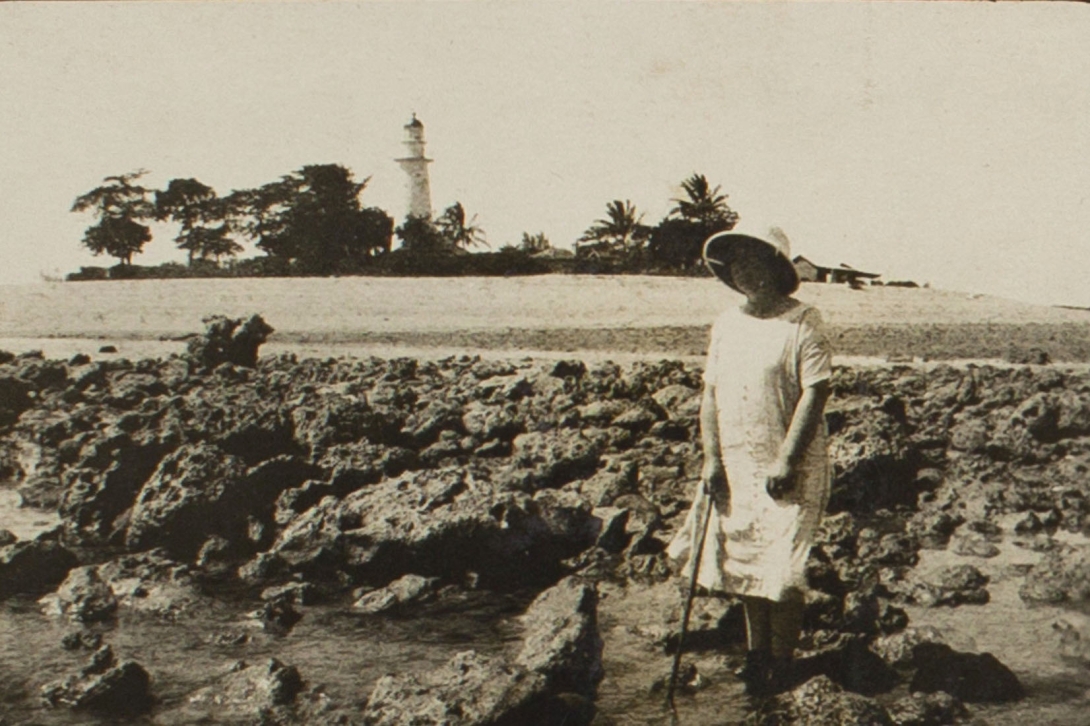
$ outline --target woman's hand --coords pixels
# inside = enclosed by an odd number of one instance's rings
[[[766,474],[766,492],[775,500],[781,500],[795,488],[797,473],[794,466],[785,458],[781,457],[776,460],[768,470]]]
[[[798,462],[804,457],[805,451],[822,421],[825,403],[830,393],[830,386],[828,380],[822,380],[809,387],[804,388],[783,443],[780,447],[777,459],[766,471],[766,490],[773,499],[778,500],[783,498],[797,486]]]
[[[725,469],[717,456],[705,456],[701,477],[702,484],[720,511],[725,511],[729,501],[729,494]]]

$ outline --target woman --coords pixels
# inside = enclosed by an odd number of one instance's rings
[[[739,595],[745,607],[748,648],[745,665],[738,673],[751,693],[769,693],[788,685],[791,660],[802,627],[804,570],[809,548],[828,500],[830,478],[823,413],[829,390],[831,359],[818,311],[790,297],[800,284],[787,252],[787,239],[778,229],[771,230],[768,241],[743,234],[719,233],[706,240],[703,259],[720,280],[746,297],[744,303],[723,313],[713,325],[704,378],[701,425],[704,458],[702,489],[685,525],[671,546],[671,555],[680,556],[699,535],[693,531],[703,525],[703,492],[709,493],[715,509],[706,536],[698,582],[706,588]]]

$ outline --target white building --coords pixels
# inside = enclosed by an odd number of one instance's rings
[[[433,161],[425,157],[424,127],[414,113],[410,122],[404,126],[407,135],[404,143],[408,149],[409,155],[396,160],[409,177],[409,197],[408,216],[430,219],[432,212],[428,166]]]

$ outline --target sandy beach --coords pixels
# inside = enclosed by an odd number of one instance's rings
[[[638,276],[549,276],[520,278],[326,278],[86,282],[4,287],[0,310],[0,344],[14,350],[42,349],[59,356],[76,352],[95,354],[101,345],[113,345],[136,357],[174,352],[182,346],[170,343],[202,330],[201,319],[210,315],[247,316],[258,312],[275,329],[267,350],[299,352],[304,355],[374,354],[381,355],[429,352],[513,351],[517,354],[565,354],[574,352],[695,359],[703,355],[711,322],[728,306],[739,304],[739,296],[711,279]],[[918,288],[869,287],[854,291],[842,285],[803,284],[796,297],[821,309],[838,356],[932,360],[1018,358],[1037,348],[1056,361],[1090,361],[1090,312],[1026,304],[992,297]],[[68,339],[72,344],[50,343],[48,339]]]

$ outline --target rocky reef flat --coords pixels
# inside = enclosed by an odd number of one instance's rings
[[[50,360],[34,354],[0,356],[0,467],[25,507],[57,512],[59,525],[30,539],[0,532],[0,589],[6,617],[37,618],[65,631],[52,648],[68,669],[45,677],[28,666],[4,664],[17,687],[5,703],[53,724],[123,717],[149,723],[584,724],[662,723],[661,685],[676,646],[683,586],[663,550],[687,512],[699,473],[700,366],[673,360],[623,363],[474,357],[321,359],[255,355],[264,333],[255,321],[222,321],[184,355],[144,360]],[[1075,369],[938,365],[836,368],[828,413],[835,481],[829,513],[811,558],[805,630],[795,687],[761,703],[745,698],[730,671],[741,651],[744,629],[738,602],[711,594],[700,597],[685,651],[680,714],[692,723],[843,723],[942,724],[984,718],[990,723],[1024,723],[1039,714],[1073,725],[1085,710],[1086,621],[1077,614],[1090,596],[1090,374]],[[498,641],[415,666],[400,661],[350,695],[325,691],[286,645],[301,632],[321,643],[321,618],[354,617],[393,624],[481,597],[518,603]],[[165,688],[154,659],[124,645],[132,622],[155,622],[161,638],[229,602],[250,612],[251,629],[214,634],[194,651],[230,646],[233,657],[190,693]],[[978,641],[972,623],[994,622],[997,611],[1018,631],[1020,619],[1036,628],[1033,660],[1010,655],[994,634]]]

